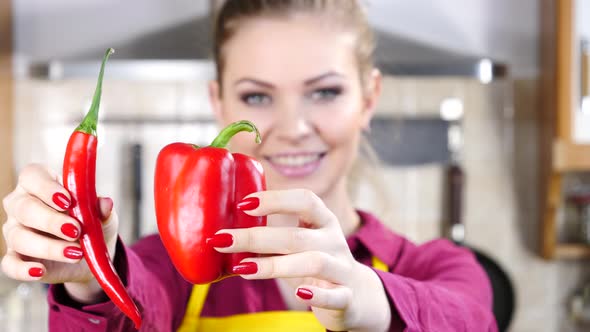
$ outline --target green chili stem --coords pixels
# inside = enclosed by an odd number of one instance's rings
[[[258,145],[261,142],[261,138],[258,130],[252,122],[246,120],[242,120],[233,123],[224,128],[213,141],[210,146],[220,148],[226,148],[227,145],[232,137],[239,132],[244,131],[251,132],[255,132],[256,136],[255,141]]]
[[[76,130],[81,132],[96,136],[96,132],[98,119],[98,113],[100,105],[101,94],[102,90],[102,84],[104,72],[105,65],[110,55],[114,53],[114,49],[110,48],[105,52],[102,62],[97,84],[90,109]]]

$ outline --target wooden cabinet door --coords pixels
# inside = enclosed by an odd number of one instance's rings
[[[13,85],[12,62],[12,19],[11,0],[2,0],[0,3],[0,197],[3,198],[12,188],[14,184],[13,155],[13,132],[13,119],[12,115],[13,111]],[[0,224],[4,223],[6,216],[4,209],[0,207]],[[4,254],[4,248],[3,237],[0,236],[0,254]]]

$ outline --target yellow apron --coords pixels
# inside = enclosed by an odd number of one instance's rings
[[[201,312],[209,289],[209,284],[194,286],[190,297],[185,316],[181,325],[177,331],[180,332],[207,332],[218,331],[231,332],[235,331],[248,332],[300,331],[321,332],[327,331],[319,322],[311,311],[271,311],[239,314],[222,317],[200,317]],[[374,256],[372,262],[374,268],[384,271],[388,271],[387,265]]]

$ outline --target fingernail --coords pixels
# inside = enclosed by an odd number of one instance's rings
[[[298,288],[296,294],[296,295],[302,299],[307,300],[309,300],[313,298],[313,293],[311,290],[304,288]]]
[[[255,274],[258,270],[257,264],[254,262],[245,262],[234,266],[231,271],[236,274],[241,274],[246,275]]]
[[[244,199],[237,204],[237,209],[244,211],[256,209],[259,205],[259,198],[257,197],[249,197]]]
[[[218,233],[220,234],[215,234],[214,236],[207,239],[206,240],[206,244],[211,246],[214,247],[223,248],[230,247],[233,243],[233,237],[231,234],[227,233]]]
[[[102,197],[99,199],[99,203],[101,218],[102,220],[106,220],[109,218],[113,208],[113,200],[109,197]]]
[[[32,268],[30,268],[28,272],[31,277],[39,277],[43,276],[43,272],[44,273],[42,268],[34,267]]]
[[[62,209],[66,210],[70,207],[71,203],[67,196],[61,192],[57,192],[53,194],[52,199],[55,204]]]
[[[70,223],[65,223],[60,228],[63,234],[71,238],[77,238],[79,234],[79,230],[78,229],[74,224]]]
[[[64,249],[63,254],[66,258],[73,259],[78,260],[76,259],[81,259],[83,256],[83,252],[80,248],[73,246],[69,246]]]

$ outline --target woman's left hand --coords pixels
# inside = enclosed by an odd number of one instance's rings
[[[390,306],[382,284],[376,273],[370,268],[356,261],[350,251],[337,218],[312,191],[301,189],[259,192],[248,196],[259,198],[259,207],[243,212],[253,216],[280,214],[297,215],[301,227],[259,227],[221,230],[217,233],[230,233],[233,238],[232,244],[227,247],[214,249],[226,253],[249,252],[261,254],[274,254],[269,256],[244,259],[234,271],[240,274],[240,266],[248,267],[245,272],[242,268],[242,277],[248,279],[288,278],[289,282],[294,288],[293,295],[311,307],[316,317],[326,329],[340,331],[384,331],[388,329],[391,318]],[[295,295],[304,293],[303,297],[312,297],[307,300]]]

